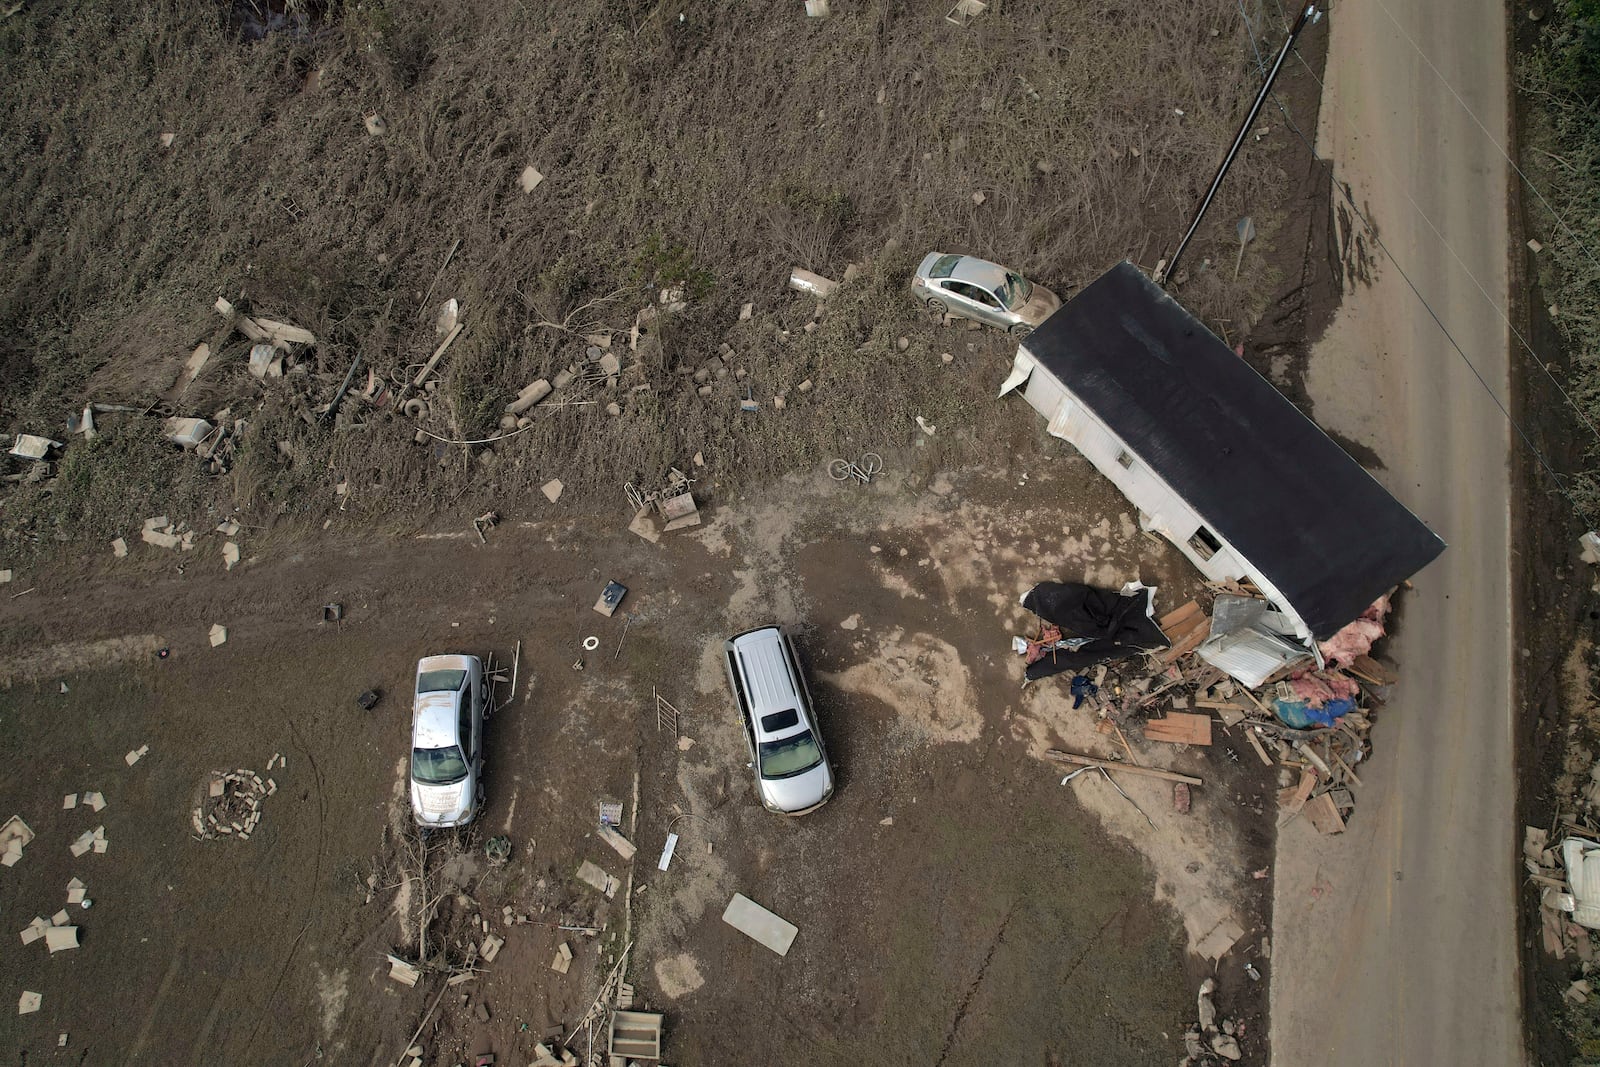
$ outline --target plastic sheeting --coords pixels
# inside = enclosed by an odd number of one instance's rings
[[[1078,583],[1041,582],[1023,597],[1021,606],[1060,628],[1064,636],[1090,639],[1074,651],[1054,651],[1027,667],[1026,676],[1029,682],[1070,670],[1077,671],[1097,663],[1132,656],[1140,652],[1168,647],[1168,641],[1153,618],[1153,588],[1132,584],[1120,591],[1098,588]]]

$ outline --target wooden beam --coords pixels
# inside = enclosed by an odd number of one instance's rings
[[[1204,784],[1200,778],[1152,768],[1139,767],[1066,752],[1051,748],[1046,754],[1047,758],[1057,762],[1075,764],[1134,775],[1184,783],[1198,786]]]
[[[1273,766],[1273,761],[1266,751],[1256,731],[1252,728],[1246,728],[1246,736],[1257,755],[1266,766]]]

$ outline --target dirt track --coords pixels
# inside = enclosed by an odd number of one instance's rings
[[[1058,769],[1029,755],[1073,733],[1051,693],[1019,696],[1020,666],[1004,644],[1025,623],[1014,597],[1040,574],[1100,581],[1141,576],[1180,593],[1187,573],[1176,554],[1128,531],[1115,498],[1075,461],[1035,465],[1024,491],[1005,473],[921,478],[909,452],[870,490],[843,490],[820,476],[725,509],[701,532],[651,548],[602,515],[505,522],[482,547],[470,535],[399,542],[264,538],[227,574],[209,542],[187,556],[149,548],[95,574],[47,576],[8,630],[5,654],[116,634],[158,634],[172,655],[20,684],[7,695],[8,746],[39,761],[0,784],[8,809],[24,813],[39,837],[4,881],[3,907],[17,922],[56,910],[72,875],[90,884],[81,950],[53,957],[13,946],[0,962],[8,986],[44,992],[45,1009],[8,1025],[31,1062],[236,1063],[391,1063],[437,991],[439,977],[409,991],[386,980],[385,951],[415,957],[399,785],[409,707],[404,692],[415,657],[442,648],[523,653],[519,699],[490,722],[489,808],[478,831],[432,852],[442,904],[429,949],[459,961],[480,915],[508,942],[495,964],[445,1002],[423,1037],[431,1056],[491,1051],[512,1062],[581,1014],[623,937],[622,894],[608,904],[571,877],[580,858],[622,876],[626,865],[589,834],[598,798],[629,800],[635,766],[641,774],[632,977],[644,1006],[668,1012],[671,1062],[979,1063],[1005,1060],[1145,1064],[1168,1057],[1193,1005],[1177,915],[1153,895],[1181,903],[1196,890],[1150,869],[1073,799],[1123,805],[1058,785]],[[719,634],[770,617],[798,625],[842,787],[831,805],[798,823],[771,818],[755,804],[713,653]],[[194,841],[187,822],[208,770],[263,767],[274,751],[289,757],[250,841]],[[742,891],[800,926],[796,948],[782,960],[722,924],[721,907]],[[102,789],[110,852],[72,861],[66,847],[89,813],[59,810],[64,792]],[[547,970],[558,936],[546,926],[501,927],[502,903],[542,920],[607,926],[599,943],[568,933],[579,958],[564,979]],[[630,585],[628,630],[589,609],[606,576]],[[1222,854],[1202,874],[1248,915],[1239,859]],[[685,751],[654,729],[653,686],[682,708]],[[516,845],[511,864],[491,871],[479,859],[483,836],[503,831]],[[670,872],[653,869],[669,824],[684,837]],[[353,697],[374,684],[388,693],[370,714]],[[602,642],[577,672],[578,637],[592,633]],[[1213,800],[1226,798],[1259,787],[1218,781]],[[321,623],[321,604],[343,602],[345,621]],[[1260,1024],[1242,991],[1227,1008]],[[207,628],[227,624],[227,644],[207,647]],[[151,752],[130,769],[121,755],[144,743]],[[1196,824],[1218,815],[1200,796]],[[1152,810],[1162,795],[1132,794]]]

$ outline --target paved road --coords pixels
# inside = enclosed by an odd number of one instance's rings
[[[1281,831],[1275,902],[1272,1037],[1276,1062],[1287,1066],[1524,1064],[1511,870],[1514,854],[1508,555],[1508,426],[1488,390],[1504,398],[1507,386],[1507,163],[1484,128],[1505,144],[1507,76],[1503,0],[1341,0],[1326,24],[1331,40],[1319,148],[1375,222],[1391,259],[1379,253],[1375,285],[1348,294],[1332,328],[1313,352],[1310,388],[1316,416],[1325,426],[1372,447],[1387,466],[1377,476],[1451,544],[1404,599],[1392,652],[1403,668],[1402,688],[1374,731],[1376,757],[1360,770],[1365,783],[1350,832],[1322,839],[1301,819]],[[1422,302],[1426,301],[1489,385],[1480,384]]]

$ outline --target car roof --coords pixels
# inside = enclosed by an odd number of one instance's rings
[[[990,290],[997,290],[1004,285],[1007,279],[1007,270],[999,265],[989,261],[970,256],[962,256],[952,268],[949,277],[953,280],[979,285]]]
[[[461,693],[457,691],[429,693],[417,697],[414,710],[413,733],[413,747],[421,749],[443,748],[458,744],[457,729]]]
[[[803,698],[790,667],[781,630],[773,626],[745,633],[735,638],[733,642],[759,740],[768,740],[790,736],[810,728]],[[762,717],[787,710],[796,710],[798,721],[791,727],[772,732],[764,731],[761,726]]]

